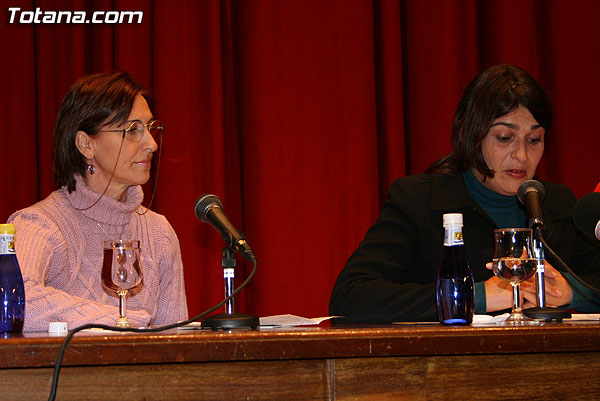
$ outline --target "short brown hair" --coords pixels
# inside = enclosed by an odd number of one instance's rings
[[[66,186],[70,192],[75,190],[75,174],[84,175],[87,164],[84,157],[77,148],[75,143],[77,131],[83,131],[93,137],[103,126],[126,122],[138,94],[146,95],[141,85],[135,82],[127,72],[113,72],[111,73],[101,73],[82,77],[70,86],[60,106],[54,128],[53,154],[54,168],[53,172],[55,182],[58,187]]]

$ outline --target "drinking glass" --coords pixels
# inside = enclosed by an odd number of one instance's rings
[[[506,228],[494,230],[495,246],[493,260],[493,271],[495,275],[501,279],[510,283],[513,288],[513,307],[509,318],[505,320],[506,324],[524,324],[538,322],[522,314],[521,308],[520,283],[528,279],[534,275],[537,267],[537,261],[534,256],[533,249],[533,241],[532,230],[528,228]]]
[[[108,241],[103,241],[104,251],[101,275],[101,280],[104,286],[108,289],[116,292],[119,297],[119,318],[116,324],[119,327],[132,327],[127,320],[126,303],[126,298],[128,291],[139,285],[142,281],[142,272],[140,264],[140,258],[139,241],[135,240],[112,240]]]

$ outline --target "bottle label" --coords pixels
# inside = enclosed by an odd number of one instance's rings
[[[14,235],[12,234],[0,234],[0,254],[13,254],[15,253],[14,246]]]
[[[447,226],[445,229],[444,246],[451,246],[464,245],[462,233],[462,227],[458,226]]]

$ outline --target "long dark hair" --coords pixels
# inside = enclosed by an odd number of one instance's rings
[[[75,190],[75,174],[84,175],[87,164],[85,159],[76,146],[76,135],[78,131],[83,131],[92,137],[105,126],[125,123],[130,113],[135,99],[138,94],[146,95],[141,85],[135,82],[127,72],[113,72],[96,74],[83,77],[71,85],[66,94],[59,109],[54,129],[53,153],[54,169],[54,180],[58,187],[66,186],[70,192]]]
[[[494,173],[489,168],[483,157],[481,146],[483,140],[488,133],[494,120],[514,111],[521,105],[526,107],[539,124],[548,132],[552,122],[552,106],[547,96],[537,81],[520,67],[503,64],[499,64],[491,67],[478,75],[468,84],[458,104],[453,122],[452,133],[452,140],[453,152],[437,161],[428,168],[426,172],[452,174],[461,173],[470,168],[474,168],[486,177],[493,177]]]

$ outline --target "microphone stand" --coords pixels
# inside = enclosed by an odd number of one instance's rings
[[[234,300],[232,296],[225,304],[225,313],[218,314],[202,320],[201,325],[202,328],[210,328],[214,331],[221,329],[226,330],[236,328],[247,328],[256,329],[259,324],[259,319],[255,316],[248,314],[234,312]],[[223,250],[222,264],[225,282],[225,293],[226,297],[230,297],[234,290],[234,283],[236,260],[234,250],[230,247],[225,247]]]
[[[568,310],[551,307],[546,307],[545,292],[545,281],[544,277],[545,271],[545,259],[542,232],[542,228],[538,226],[533,228],[534,235],[533,242],[533,250],[537,261],[536,280],[536,287],[537,307],[529,308],[522,311],[524,315],[534,319],[543,319],[547,322],[554,320],[561,323],[563,318],[570,318],[571,314]]]

